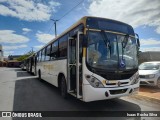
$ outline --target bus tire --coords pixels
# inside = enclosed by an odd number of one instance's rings
[[[66,81],[64,76],[62,76],[61,79],[60,92],[61,90],[61,96],[66,99],[68,96],[67,92],[67,88]]]
[[[41,80],[42,80],[41,77],[41,71],[39,69],[38,74],[38,79]]]

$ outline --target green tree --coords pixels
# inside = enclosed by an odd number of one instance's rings
[[[34,54],[34,52],[33,51],[29,51],[29,52],[23,55],[16,59],[19,61],[22,61],[29,57],[30,56]]]

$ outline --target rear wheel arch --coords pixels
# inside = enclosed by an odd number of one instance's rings
[[[58,76],[58,88],[60,89],[62,97],[65,98],[69,97],[68,96],[67,89],[67,85],[65,75],[62,73],[61,72]]]
[[[61,85],[61,81],[62,77],[64,77],[66,81],[66,79],[64,73],[59,73],[58,76],[58,86],[60,89]]]

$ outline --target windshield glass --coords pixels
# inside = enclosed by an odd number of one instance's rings
[[[124,42],[123,41],[125,40],[125,36],[123,35],[114,34],[105,32],[103,36],[102,32],[97,32],[91,31],[87,34],[89,34],[87,50],[87,62],[91,67],[103,69],[114,70],[118,68],[123,69],[130,69],[137,68],[138,66],[137,54],[137,50],[135,38],[128,37],[125,47],[123,47]]]
[[[142,63],[139,67],[140,70],[158,70],[159,69],[159,65],[156,63]]]

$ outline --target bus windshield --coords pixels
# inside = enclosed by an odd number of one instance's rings
[[[134,37],[127,37],[127,42],[126,40],[125,45],[123,45],[126,36],[113,33],[110,33],[104,32],[105,35],[103,35],[108,37],[103,37],[102,33],[101,32],[89,31],[88,33],[87,58],[87,63],[90,67],[102,69],[112,70],[123,69],[128,69],[126,70],[138,68],[137,49],[136,41]]]

